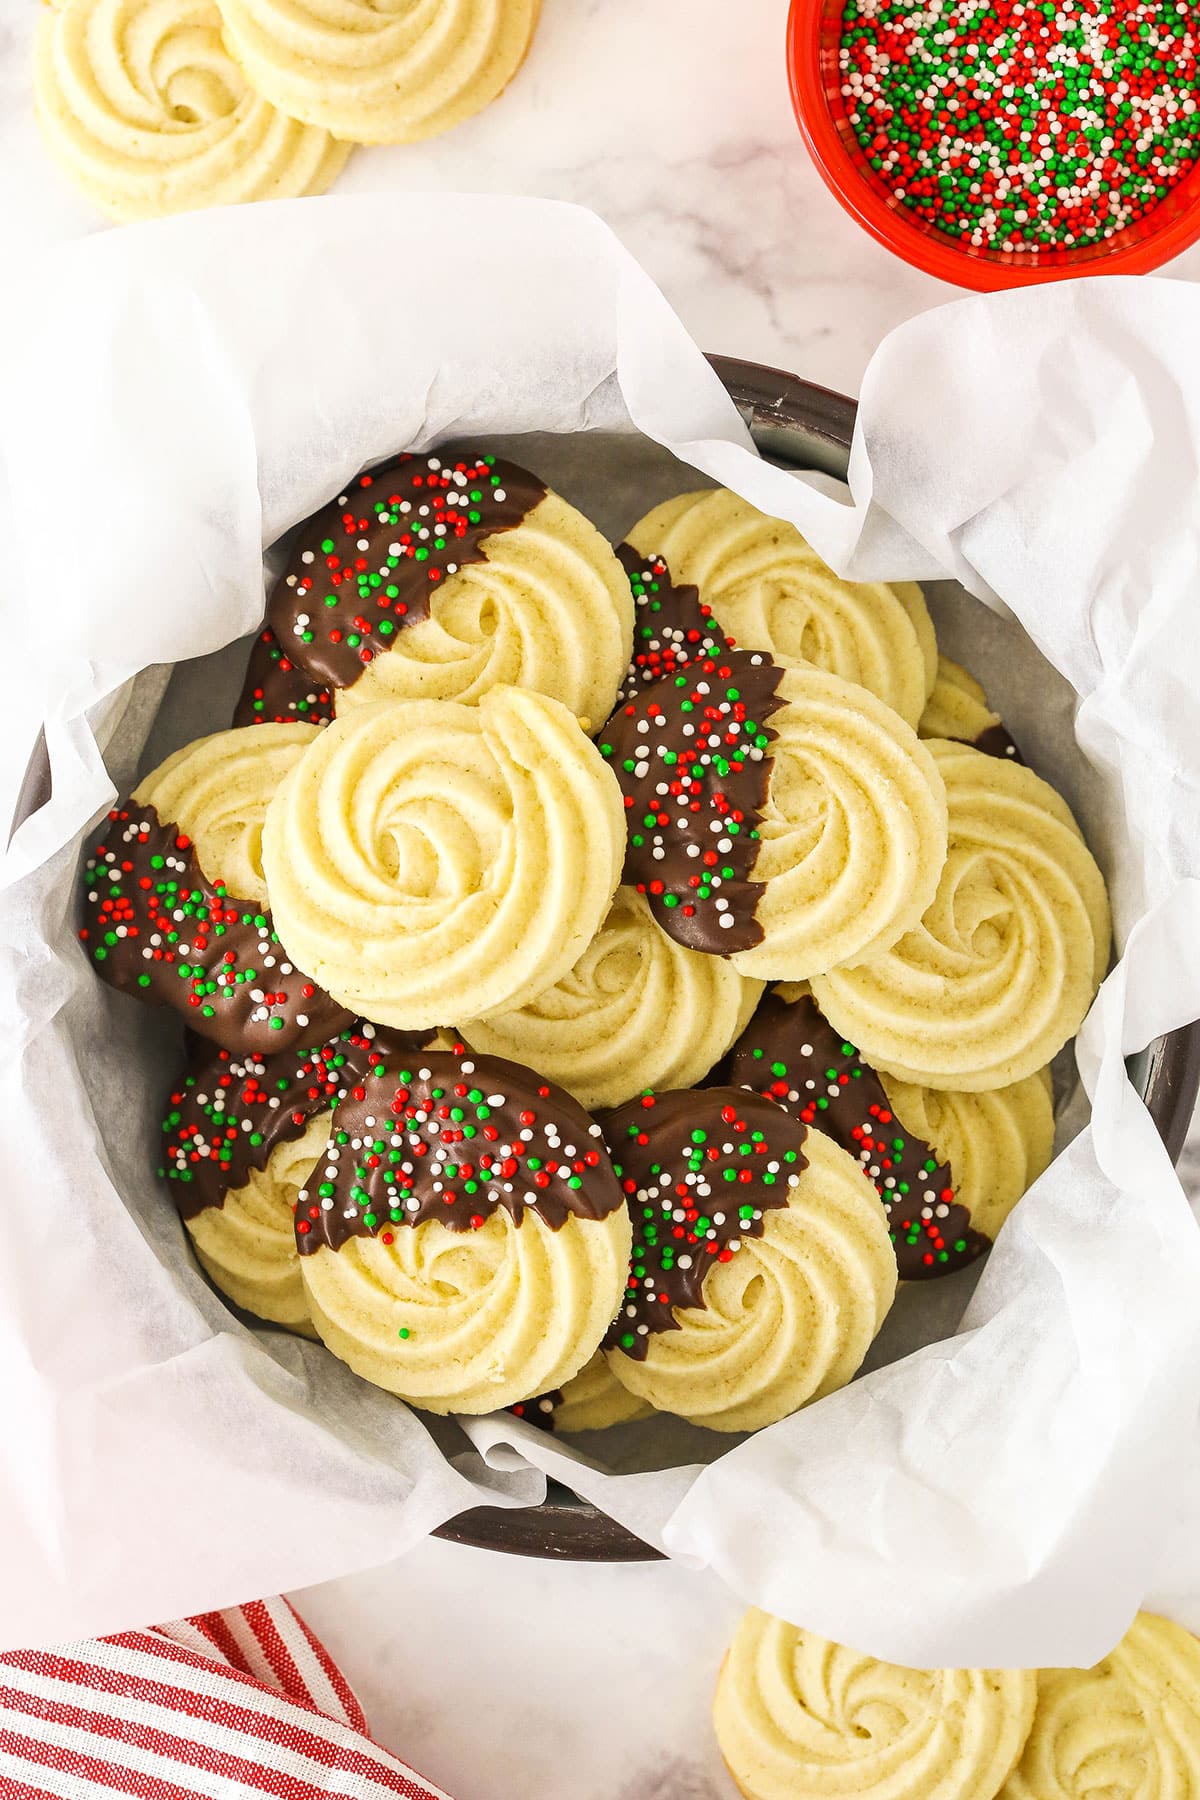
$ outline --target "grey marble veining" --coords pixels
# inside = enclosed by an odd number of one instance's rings
[[[641,259],[704,348],[774,363],[831,386],[855,392],[874,346],[891,327],[957,293],[894,261],[843,214],[809,164],[791,114],[784,67],[785,0],[544,0],[543,19],[527,64],[502,101],[446,138],[410,148],[357,152],[338,185],[344,191],[463,189],[536,193],[593,206]],[[297,1599],[361,1693],[378,1737],[465,1800],[734,1800],[710,1735],[710,1692],[740,1605],[710,1577],[667,1566],[593,1568],[512,1560],[432,1541],[399,1564],[315,1589]],[[32,0],[0,0],[0,209],[9,271],[31,252],[104,227],[44,159],[28,91],[30,42],[40,7]],[[1200,1199],[1200,1135],[1194,1134],[1182,1166],[1189,1192]],[[487,277],[467,264],[414,276],[429,282]],[[1200,248],[1175,263],[1174,275],[1200,275]]]

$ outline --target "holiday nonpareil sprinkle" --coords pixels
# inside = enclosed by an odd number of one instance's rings
[[[1197,63],[1200,34],[1195,7],[1184,0],[930,0],[846,0],[839,55],[840,90],[849,123],[870,164],[904,207],[945,233],[973,247],[1013,254],[1085,247],[1112,238],[1160,203],[1200,157]]]

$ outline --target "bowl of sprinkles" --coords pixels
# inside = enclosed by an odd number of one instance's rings
[[[1195,0],[792,0],[789,22],[789,77],[797,120],[823,179],[847,211],[885,247],[936,278],[985,291],[1086,274],[1140,273],[1158,267],[1200,238],[1200,9]]]

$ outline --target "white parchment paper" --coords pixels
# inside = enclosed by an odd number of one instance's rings
[[[14,836],[0,885],[0,1105],[4,1228],[0,1272],[0,1645],[44,1642],[214,1607],[383,1561],[468,1504],[529,1504],[551,1472],[678,1558],[711,1565],[745,1598],[870,1652],[915,1664],[1089,1663],[1111,1646],[1144,1596],[1200,1627],[1200,1236],[1122,1058],[1200,1012],[1200,295],[1166,282],[1100,282],[956,303],[893,333],[867,372],[848,495],[759,462],[723,390],[649,280],[594,217],[558,203],[374,196],[277,204],[107,234],[10,275],[0,309],[0,517],[7,676],[45,721],[53,796]],[[636,431],[799,527],[846,574],[956,579],[1022,629],[1078,696],[1079,767],[1062,775],[1111,881],[1122,955],[1082,1033],[1079,1064],[1095,1110],[1003,1231],[961,1322],[943,1297],[890,1350],[919,1347],[713,1461],[618,1474],[507,1418],[431,1427],[313,1345],[236,1321],[201,1277],[154,1182],[159,1095],[176,1028],[95,982],[72,935],[80,839],[157,735],[182,726],[181,679],[201,698],[221,659],[177,672],[160,714],[169,664],[209,656],[259,623],[263,549],[367,462],[450,435]],[[997,697],[1023,735],[1068,691],[1051,679]]]

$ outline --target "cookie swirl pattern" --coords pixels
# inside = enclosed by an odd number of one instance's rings
[[[36,40],[35,91],[38,117],[47,145],[61,166],[95,204],[115,219],[130,221],[212,205],[321,193],[335,179],[350,151],[327,132],[285,115],[253,89],[222,43],[221,17],[213,0],[59,0],[43,17]]]
[[[1087,1800],[1102,1794],[1106,1800],[1162,1800],[1169,1796],[1189,1800],[1200,1791],[1200,1644],[1190,1632],[1159,1616],[1141,1613],[1115,1650],[1092,1669],[1040,1670],[1037,1675],[1037,1704],[1032,1729],[1020,1763],[1000,1793],[1000,1800]]]
[[[295,1243],[294,1213],[297,1197],[327,1146],[332,1112],[328,1107],[309,1120],[299,1136],[276,1144],[262,1169],[250,1169],[241,1185],[228,1191],[220,1208],[206,1208],[184,1219],[198,1259],[217,1287],[239,1306],[258,1317],[313,1336]]]
[[[260,842],[267,805],[284,774],[293,767],[314,735],[312,726],[271,724],[202,739],[178,752],[148,776],[127,803],[112,809],[84,864],[80,938],[98,974],[113,986],[150,1004],[165,1004],[180,1012],[192,1030],[234,1052],[277,1053],[318,1044],[347,1026],[353,1017],[293,962],[279,941],[266,900]]]
[[[949,854],[932,902],[918,925],[880,956],[812,978],[811,987],[822,1011],[878,1070],[937,1089],[976,1091],[1008,1086],[1045,1066],[1079,1027],[1106,969],[1110,943],[1110,918],[1104,880],[1067,805],[1052,787],[1029,769],[948,740],[931,740],[929,745],[944,780],[949,804]]]
[[[483,1413],[562,1386],[591,1358],[616,1307],[629,1269],[630,1219],[596,1125],[570,1097],[519,1066],[496,1059],[430,1053],[419,1061],[371,1074],[336,1107],[328,1149],[297,1205],[296,1228],[303,1280],[313,1320],[326,1346],[362,1376],[429,1411]]]
[[[565,975],[603,922],[619,877],[625,827],[617,783],[571,714],[558,701],[502,686],[486,693],[476,708],[438,700],[357,708],[319,733],[268,809],[262,853],[277,927],[287,947],[357,1014],[408,1030],[521,1006]]]
[[[443,448],[436,456],[409,455],[360,476],[300,528],[285,571],[270,596],[267,628],[252,654],[238,715],[295,716],[289,709],[344,710],[383,699],[450,699],[473,705],[494,685],[516,685],[559,699],[594,730],[611,710],[632,651],[633,599],[619,560],[592,523],[527,471],[494,455]]]
[[[653,510],[627,534],[637,551],[661,555],[676,583],[693,584],[723,630],[742,648],[767,652],[780,661],[806,663],[866,687],[915,728],[934,683],[937,659],[935,635],[921,591],[915,584],[850,583],[835,575],[792,525],[766,516],[731,491],[719,489],[680,496]]]
[[[935,892],[946,846],[945,795],[937,765],[910,727],[866,690],[814,669],[781,668],[761,654],[732,649],[691,663],[681,672],[641,688],[616,711],[601,733],[601,750],[617,773],[631,818],[624,878],[649,897],[655,918],[669,934],[696,949],[728,954],[740,973],[759,979],[798,979],[888,946],[917,922]]]
[[[445,131],[485,107],[498,96],[522,63],[537,21],[540,0],[365,0],[219,0],[233,50],[256,88],[290,115],[324,127],[355,143],[409,143]]]
[[[726,960],[700,954],[675,943],[656,924],[644,896],[622,886],[602,926],[568,974],[521,1009],[459,1025],[464,1036],[476,1050],[525,1063],[568,1090],[588,1109],[616,1107],[648,1088],[692,1087],[713,1067],[745,1025],[763,986],[741,975]]]
[[[875,1660],[752,1608],[742,1619],[720,1673],[714,1704],[714,1722],[720,1750],[746,1800],[818,1800],[854,1796],[856,1800],[993,1800],[1026,1742],[1034,1712],[1035,1678],[1033,1671],[964,1669],[914,1670]],[[1038,1790],[1038,1800],[1053,1800],[1049,1790]]]
[[[934,893],[944,857],[946,824],[945,799],[937,767],[911,731],[884,703],[832,675],[800,670],[784,673],[779,688],[789,706],[775,722],[771,781],[753,876],[767,887],[758,915],[764,934],[762,946],[738,953],[734,964],[745,974],[791,979],[867,958],[892,943],[919,919]]]
[[[431,600],[429,617],[397,635],[391,654],[374,659],[353,686],[338,691],[337,709],[378,699],[445,698],[472,704],[491,687],[505,683],[558,698],[593,729],[608,715],[631,651],[632,611],[610,548],[593,526],[556,494],[548,493],[520,527],[488,539],[486,557],[460,567]]]
[[[416,1043],[359,1022],[318,1047],[273,1055],[240,1055],[193,1040],[187,1071],[172,1092],[163,1125],[163,1162],[158,1171],[211,1278],[237,1304],[263,1318],[298,1329],[310,1329],[298,1264],[293,1217],[299,1194],[328,1141],[334,1104],[386,1056],[421,1047]]]
[[[992,1240],[1018,1201],[1051,1162],[1055,1129],[1050,1069],[1044,1069],[1009,1086],[985,1092],[969,1093],[942,1092],[884,1075],[880,1079],[902,1130],[931,1143],[940,1159],[949,1164],[959,1201],[969,1210],[972,1226]]]
[[[480,1414],[505,1407],[529,1391],[563,1386],[592,1356],[622,1289],[629,1249],[628,1221],[620,1212],[600,1227],[572,1219],[554,1232],[533,1214],[519,1228],[507,1211],[496,1212],[468,1237],[448,1229],[437,1218],[389,1237],[353,1241],[337,1254],[324,1250],[300,1263],[312,1319],[325,1345],[360,1376],[431,1412]]]
[[[269,899],[262,864],[262,832],[268,804],[317,732],[315,726],[299,723],[260,725],[217,733],[190,743],[164,760],[132,793],[135,804],[152,808],[159,818],[172,821],[188,835],[203,866],[222,881],[229,891],[265,907]]]
[[[635,1221],[634,1255],[625,1301],[605,1341],[610,1367],[620,1384],[655,1407],[723,1431],[752,1430],[773,1422],[851,1380],[894,1299],[897,1275],[884,1215],[871,1185],[846,1152],[759,1097],[729,1087],[648,1097],[605,1117],[605,1133]]]
[[[991,1241],[977,1226],[945,1156],[911,1127],[900,1128],[881,1079],[822,1015],[806,984],[785,984],[765,996],[721,1071],[729,1082],[762,1094],[807,1125],[815,1125],[857,1161],[874,1186],[883,1206],[901,1280],[930,1279],[953,1273],[985,1253]]]

